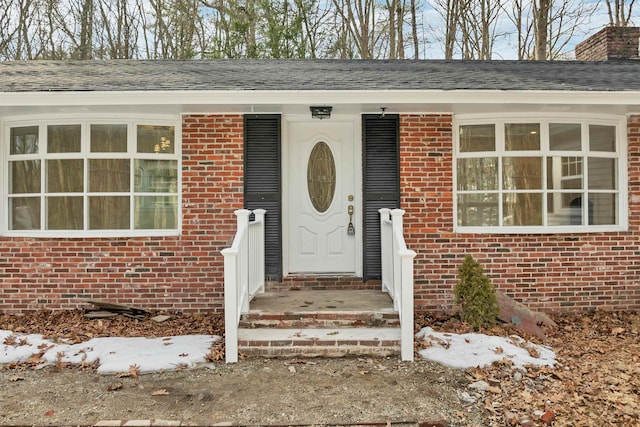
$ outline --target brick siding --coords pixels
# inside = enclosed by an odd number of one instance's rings
[[[60,239],[0,237],[0,312],[23,312],[39,309],[70,309],[84,306],[82,299],[91,298],[166,310],[221,312],[223,307],[223,259],[219,251],[230,245],[235,229],[234,210],[243,207],[243,132],[241,115],[184,115],[183,120],[182,155],[183,161],[182,235],[173,237]],[[471,254],[481,263],[498,289],[535,308],[543,308],[548,311],[613,310],[640,309],[640,114],[628,119],[629,232],[562,234],[453,234],[453,168],[452,115],[401,115],[401,205],[407,212],[404,219],[408,246],[416,251],[415,300],[417,309],[447,310],[451,308],[458,267],[466,254]]]
[[[243,121],[241,115],[185,115],[183,119],[182,151],[183,195],[182,204],[183,228],[181,236],[138,238],[77,238],[69,239],[0,237],[0,312],[11,313],[42,309],[71,309],[84,306],[83,299],[98,299],[150,308],[186,311],[223,311],[223,259],[219,252],[231,243],[235,230],[236,219],[232,212],[243,206]]]
[[[550,311],[578,311],[596,309],[617,310],[640,309],[640,116],[629,117],[628,126],[629,152],[629,232],[558,234],[453,234],[453,168],[452,115],[402,115],[401,120],[401,205],[406,211],[404,219],[407,245],[418,253],[415,262],[415,308],[445,311],[451,310],[458,268],[466,254],[472,254],[481,264],[498,289],[533,307]]]

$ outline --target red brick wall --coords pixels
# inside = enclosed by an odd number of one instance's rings
[[[92,298],[150,308],[186,311],[223,311],[223,259],[219,252],[231,243],[235,230],[235,217],[232,212],[243,206],[243,123],[241,115],[189,115],[183,117],[182,157],[183,185],[182,213],[183,217],[183,233],[178,237],[57,239],[43,238],[16,238],[0,237],[0,312],[22,312],[39,309],[67,309],[85,306],[81,299]]]
[[[415,301],[417,309],[451,310],[458,267],[466,254],[471,254],[479,261],[498,289],[533,307],[551,311],[577,311],[593,309],[622,310],[640,308],[640,116],[630,117],[628,124],[629,154],[629,232],[604,233],[503,235],[505,234],[453,234],[453,176],[452,115],[402,115],[401,120],[401,207],[407,211],[404,218],[407,245],[418,253],[415,262]]]

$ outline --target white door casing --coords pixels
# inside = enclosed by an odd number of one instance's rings
[[[285,275],[307,274],[311,275],[336,274],[360,275],[362,230],[361,225],[359,179],[360,163],[359,159],[360,147],[356,133],[357,126],[354,117],[345,119],[315,120],[304,118],[286,120],[285,139],[284,168],[283,229],[284,233],[283,250],[285,257]],[[335,163],[335,191],[329,207],[323,212],[318,211],[312,203],[308,188],[307,173],[309,158],[314,147],[322,142],[328,145]],[[350,219],[348,206],[353,206],[352,221],[356,234],[350,235],[347,231]]]

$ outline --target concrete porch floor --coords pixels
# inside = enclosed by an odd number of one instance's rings
[[[303,290],[297,291],[266,292],[258,295],[250,302],[250,311],[271,312],[337,312],[364,311],[383,311],[394,312],[392,300],[388,294],[379,290]]]

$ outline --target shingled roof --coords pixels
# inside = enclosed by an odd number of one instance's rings
[[[432,60],[415,61],[339,60],[178,60],[110,60],[106,61],[48,61],[0,62],[0,92],[11,93],[26,92],[133,91],[239,91],[328,90],[332,91],[353,90],[373,91],[390,90],[464,90],[611,91],[640,91],[640,60],[592,62],[560,61],[547,62],[527,61],[454,61]]]

